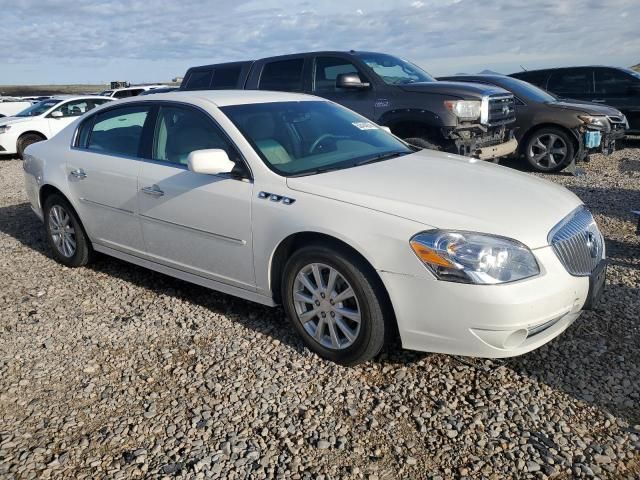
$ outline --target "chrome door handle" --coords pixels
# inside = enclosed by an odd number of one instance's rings
[[[83,179],[87,177],[86,173],[81,169],[74,169],[76,170],[72,170],[70,173],[71,176],[77,179]]]
[[[164,195],[164,192],[156,185],[151,185],[153,186],[144,187],[140,190],[144,193],[155,197],[159,197]]]
[[[592,102],[597,103],[605,103],[605,99],[593,99]]]

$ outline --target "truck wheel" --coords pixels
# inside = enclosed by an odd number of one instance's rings
[[[525,145],[524,153],[527,160],[533,169],[540,172],[556,172],[562,170],[570,163],[574,156],[575,151],[573,142],[565,132],[557,128],[550,127],[538,130],[530,135]]]
[[[386,299],[371,269],[358,258],[342,250],[317,245],[302,248],[294,253],[285,266],[281,289],[284,309],[293,326],[310,349],[322,357],[344,365],[352,365],[369,360],[379,353],[385,342],[385,338],[391,336],[391,327],[387,327]]]
[[[427,149],[439,151],[441,147],[433,143],[428,140],[421,138],[413,137],[415,138],[408,138],[404,139],[405,142],[411,145],[421,149]]]
[[[34,133],[28,133],[23,135],[18,139],[17,146],[17,151],[19,159],[23,159],[24,151],[26,147],[32,144],[45,140],[44,136]]]

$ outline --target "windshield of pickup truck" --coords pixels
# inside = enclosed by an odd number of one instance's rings
[[[316,174],[360,165],[412,153],[412,149],[398,139],[367,119],[347,109],[325,101],[309,101],[250,104],[221,107],[222,111],[242,133],[270,169],[283,176],[299,176]]]
[[[391,55],[371,53],[355,54],[382,79],[387,85],[397,85],[420,82],[432,82],[436,81],[432,76],[417,66],[400,58]]]
[[[37,116],[41,115],[59,103],[60,103],[60,100],[46,100],[34,104],[24,110],[20,112],[15,115],[17,117],[30,117]]]

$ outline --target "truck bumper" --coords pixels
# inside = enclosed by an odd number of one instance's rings
[[[517,140],[512,139],[507,142],[501,144],[480,148],[479,148],[474,152],[473,156],[479,159],[484,160],[490,160],[501,157],[509,155],[517,150],[518,146]]]

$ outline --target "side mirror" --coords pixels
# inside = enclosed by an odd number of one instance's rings
[[[345,73],[341,74],[338,74],[336,78],[336,87],[344,89],[363,89],[371,87],[369,83],[363,83],[357,73]]]
[[[225,151],[221,149],[207,149],[201,150],[192,151],[187,158],[188,168],[191,172],[212,175],[217,175],[227,173],[231,173],[235,165],[235,162],[231,161]]]
[[[59,110],[54,110],[50,115],[51,118],[55,118],[58,119],[63,117],[64,116],[62,112]]]

